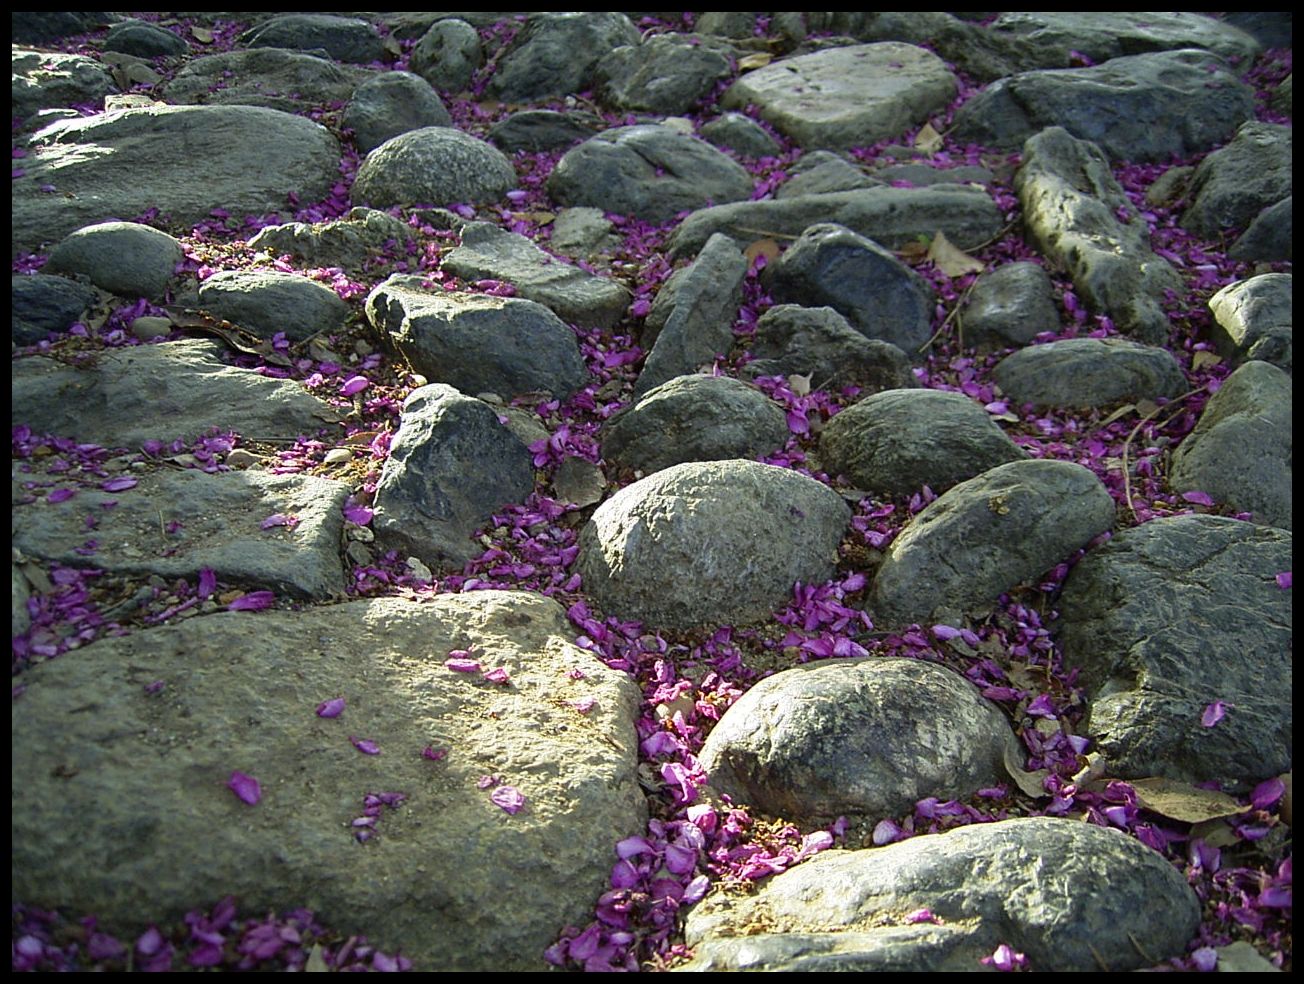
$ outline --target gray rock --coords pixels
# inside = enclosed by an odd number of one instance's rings
[[[757,158],[778,155],[782,149],[781,145],[768,131],[743,114],[730,112],[702,125],[699,132],[702,138],[716,146],[733,151],[743,156]]]
[[[516,175],[510,161],[491,145],[450,127],[426,127],[401,134],[371,151],[361,165],[351,192],[353,201],[380,207],[392,205],[409,206],[419,204],[485,203],[497,201],[516,186]]]
[[[573,632],[557,602],[522,592],[493,591],[413,601],[388,597],[296,612],[221,613],[101,642],[27,671],[28,690],[13,706],[14,778],[33,798],[15,822],[14,892],[32,904],[95,912],[108,932],[138,933],[142,912],[165,924],[212,903],[214,883],[258,913],[308,907],[326,924],[346,925],[385,952],[401,951],[423,969],[546,971],[543,953],[562,927],[591,919],[594,899],[608,887],[612,843],[645,829],[646,811],[636,777],[638,687],[572,643]],[[507,668],[512,683],[504,687],[442,666],[449,650],[471,648],[488,668]],[[401,806],[379,807],[371,842],[359,844],[349,824],[364,813],[366,796],[382,792],[402,793]],[[521,812],[508,816],[476,782],[482,775],[496,775],[526,797]],[[261,802],[246,806],[225,785],[237,769],[261,783]],[[345,697],[341,718],[317,718],[318,702]],[[376,741],[380,755],[360,754],[349,736]],[[449,750],[442,762],[422,758],[425,746]],[[570,705],[590,698],[597,702],[582,716]],[[158,679],[164,688],[152,696],[145,687]],[[505,884],[514,890],[486,907]]]
[[[1275,575],[1292,567],[1292,536],[1287,532],[1221,517],[1188,515],[1160,518],[1122,532],[1091,552],[1070,572],[1061,597],[1060,633],[1066,666],[1078,668],[1091,702],[1087,733],[1106,760],[1110,775],[1128,778],[1162,776],[1189,782],[1216,780],[1242,790],[1292,767],[1292,593],[1277,586]],[[1226,702],[1226,716],[1213,727],[1202,726],[1204,709],[1216,701]]]
[[[755,104],[761,117],[805,148],[846,149],[897,136],[945,108],[956,93],[956,80],[939,57],[921,48],[896,42],[833,48],[780,60],[744,75],[725,92],[720,104],[731,110]]]
[[[360,207],[351,209],[344,218],[312,224],[298,222],[264,227],[248,243],[253,250],[264,250],[275,256],[288,254],[311,266],[351,268],[362,266],[366,260],[381,250],[405,246],[416,237],[414,230],[403,221],[378,210]]]
[[[96,487],[80,488],[72,498],[53,504],[39,498],[35,503],[14,505],[14,544],[28,556],[117,573],[195,578],[203,568],[213,569],[221,580],[285,593],[300,599],[322,600],[343,598],[344,580],[339,551],[343,527],[342,509],[351,491],[347,484],[322,478],[245,471],[209,475],[197,470],[142,473],[135,487],[119,492],[105,492]],[[261,529],[260,522],[276,514],[297,517],[297,525]],[[93,531],[87,530],[85,515],[94,514],[99,522]],[[97,546],[89,555],[78,552],[92,538]]]
[[[1077,51],[1096,62],[1147,52],[1198,48],[1210,51],[1233,64],[1250,61],[1259,53],[1260,45],[1253,37],[1236,26],[1200,13],[1182,12],[1106,12],[1063,11],[1003,13],[990,24],[989,30],[999,35],[1023,38],[1038,46]]]
[[[315,13],[290,13],[277,15],[246,32],[239,40],[248,48],[272,48],[306,50],[324,50],[333,60],[361,64],[381,61],[386,53],[381,37],[373,25],[362,19]]]
[[[812,389],[836,389],[853,385],[861,387],[867,395],[884,390],[908,388],[917,385],[908,358],[902,350],[888,342],[866,338],[830,307],[804,308],[797,305],[774,305],[759,319],[750,350],[755,359],[742,369],[750,377],[799,374],[810,376]]]
[[[1289,374],[1293,367],[1292,347],[1293,335],[1293,277],[1289,274],[1263,274],[1224,287],[1209,300],[1209,307],[1214,316],[1213,340],[1223,358],[1237,365],[1249,359],[1270,362]]]
[[[997,466],[1026,458],[1026,454],[1001,430],[981,406],[961,393],[922,389],[901,389],[876,393],[834,415],[820,435],[820,458],[828,473],[846,475],[857,488],[896,497],[910,496],[926,484],[936,493]]]
[[[221,206],[236,215],[264,214],[285,208],[291,191],[306,201],[324,200],[338,176],[340,146],[326,129],[302,117],[249,106],[159,106],[110,112],[100,116],[57,123],[40,132],[24,163],[26,177],[12,182],[12,248],[32,250],[44,242],[59,239],[78,228],[111,218],[132,217],[156,207],[179,226],[190,227]],[[58,195],[39,191],[44,184],[54,184]]]
[[[58,11],[11,12],[11,37],[14,44],[39,44],[60,39],[72,35],[89,33],[113,21],[115,15],[105,12],[66,12]]]
[[[789,437],[785,413],[758,389],[728,377],[688,375],[671,379],[649,391],[616,416],[603,428],[602,458],[610,464],[648,474],[682,462],[758,457],[781,448]]]
[[[756,16],[754,12],[733,11],[729,12],[703,12],[694,25],[699,33],[730,38],[752,38],[756,24]]]
[[[546,307],[525,299],[423,290],[419,278],[398,275],[375,287],[366,301],[366,314],[373,326],[388,333],[393,343],[416,371],[433,381],[448,383],[467,393],[493,392],[507,398],[543,389],[564,400],[589,381],[574,332]]]
[[[775,192],[775,199],[781,199],[805,195],[833,193],[877,186],[883,183],[870,177],[857,166],[840,158],[835,157],[793,175]]]
[[[507,153],[519,151],[535,152],[565,149],[600,132],[604,125],[600,117],[580,112],[563,112],[542,110],[524,110],[512,114],[489,129],[488,140]]]
[[[772,201],[748,201],[702,209],[685,218],[671,237],[672,256],[694,255],[714,232],[723,232],[744,246],[758,239],[757,229],[794,239],[812,224],[837,223],[892,250],[942,230],[948,239],[962,249],[972,248],[997,236],[1004,222],[991,196],[976,187],[940,186],[920,189],[882,187]]]
[[[1237,368],[1209,400],[1197,424],[1174,454],[1169,478],[1176,491],[1200,490],[1237,510],[1253,513],[1255,523],[1292,529],[1292,478],[1293,430],[1291,377],[1269,362],[1250,361]]]
[[[1248,228],[1232,245],[1228,251],[1229,256],[1240,261],[1281,260],[1289,261],[1293,259],[1293,197],[1287,197],[1276,204],[1266,208],[1254,218]]]
[[[548,192],[563,205],[588,205],[658,223],[666,222],[680,212],[748,198],[753,189],[752,179],[742,167],[709,144],[664,126],[641,125],[615,128],[603,132],[567,152],[552,171],[547,183]]]
[[[1060,328],[1059,313],[1052,296],[1052,284],[1044,268],[1034,262],[1015,262],[1001,265],[980,275],[975,282],[968,302],[964,305],[960,318],[962,337],[965,346],[974,346],[983,351],[1010,346],[1026,345],[1042,332],[1058,332]]]
[[[348,100],[357,84],[368,76],[359,69],[343,67],[323,57],[279,48],[255,48],[204,56],[188,62],[162,90],[168,102],[184,104],[259,106],[294,113],[313,105]]]
[[[204,341],[184,341],[104,351],[88,366],[72,367],[38,355],[12,362],[11,417],[15,423],[26,423],[36,432],[60,434],[110,447],[138,447],[146,440],[194,439],[214,429],[267,438],[293,438],[317,433],[340,416],[330,405],[308,394],[297,382],[270,378],[222,363],[220,345]]]
[[[1243,229],[1265,208],[1291,195],[1293,151],[1291,127],[1253,121],[1243,124],[1226,146],[1208,155],[1196,169],[1188,193],[1193,202],[1182,215],[1182,226],[1205,239],[1216,239],[1231,229]]]
[[[617,110],[628,110],[670,115],[680,115],[688,112],[714,88],[715,84],[731,75],[731,64],[723,52],[710,45],[700,44],[700,36],[655,35],[638,44],[620,46],[603,55],[594,68],[598,94],[604,103]]]
[[[969,165],[948,168],[936,167],[928,163],[920,162],[910,162],[880,168],[871,172],[871,176],[881,182],[893,182],[904,181],[915,187],[925,187],[937,184],[949,183],[990,185],[994,179],[993,173],[984,167]]]
[[[957,485],[924,508],[892,543],[872,585],[869,609],[875,620],[892,625],[953,618],[965,612],[989,610],[1000,594],[1049,570],[1114,524],[1115,502],[1094,474],[1078,464],[1054,460],[1023,460],[1001,465]]]
[[[639,32],[624,14],[615,12],[584,12],[580,13],[534,13],[528,17],[525,25],[501,59],[488,88],[489,95],[506,102],[526,102],[575,93],[592,86],[594,66],[602,56],[617,46],[638,44]]]
[[[614,225],[600,209],[588,207],[573,207],[559,210],[551,226],[551,235],[548,241],[550,248],[571,256],[586,256],[592,258],[601,252],[618,244],[621,238],[614,232]]]
[[[446,19],[455,19],[463,21],[478,29],[490,27],[502,20],[516,16],[517,12],[509,11],[478,10],[474,11],[442,12],[379,12],[375,15],[377,23],[382,23],[390,26],[393,36],[402,40],[418,40],[436,23]]]
[[[964,104],[956,114],[952,136],[962,143],[975,143],[1006,150],[1017,150],[1027,138],[1047,127],[1062,127],[1077,138],[1094,142],[1113,160],[1163,161],[1172,157],[1185,158],[1228,140],[1240,124],[1254,117],[1253,93],[1216,55],[1192,49],[1120,57],[1091,68],[1026,72],[1001,79]]]
[[[484,54],[478,33],[475,28],[464,20],[450,18],[433,23],[410,52],[410,70],[421,77],[431,86],[444,92],[456,93],[468,89],[476,72],[484,63]]]
[[[1181,280],[1168,263],[1151,253],[1147,227],[1123,192],[1099,148],[1054,126],[1029,139],[1024,148],[1023,161],[1014,182],[1032,240],[1045,255],[1064,265],[1080,295],[1094,311],[1110,315],[1119,331],[1147,344],[1166,344],[1171,325],[1160,303],[1166,290],[1182,290]]]
[[[677,464],[626,487],[601,504],[580,533],[577,565],[586,593],[609,614],[642,621],[651,629],[682,629],[702,625],[739,624],[763,618],[790,599],[794,582],[823,582],[833,573],[837,547],[850,519],[850,510],[833,490],[793,471],[748,460]]]
[[[27,605],[31,595],[31,586],[17,564],[11,561],[11,629],[12,637],[16,637],[27,633],[31,626],[31,616]]]
[[[996,367],[993,377],[1003,392],[1019,405],[1031,404],[1041,407],[1101,407],[1123,402],[1177,397],[1187,388],[1186,378],[1176,358],[1166,349],[1142,345],[1119,337],[1063,339],[1022,349],[1006,357]]]
[[[709,735],[698,758],[715,792],[730,795],[734,802],[805,827],[830,823],[841,814],[877,819],[910,811],[921,798],[962,799],[1005,778],[1007,754],[1019,759],[1018,743],[1004,714],[962,676],[943,667],[915,659],[870,657],[821,661],[784,670],[757,683],[726,711]]]
[[[316,334],[341,329],[350,314],[351,308],[333,289],[299,275],[275,271],[246,269],[221,271],[206,279],[199,288],[199,303],[220,319],[230,321],[255,334],[268,339],[282,331],[290,341],[302,341]]]
[[[1264,48],[1292,47],[1293,41],[1293,16],[1290,12],[1224,11],[1220,16],[1220,20],[1249,34]]]
[[[693,909],[686,924],[686,940],[698,953],[690,969],[975,971],[1000,943],[1026,955],[1033,970],[1062,972],[1139,969],[1182,954],[1200,921],[1200,902],[1179,871],[1160,855],[1119,831],[1065,819],[1038,816],[967,826],[874,849],[826,852],[765,882],[758,893],[744,898],[715,896]],[[933,912],[941,925],[906,925],[902,916],[923,908]]]
[[[417,388],[405,399],[401,419],[377,486],[373,524],[378,546],[414,556],[434,569],[461,564],[484,551],[482,545],[470,539],[472,532],[502,506],[520,502],[533,490],[534,474],[530,452],[499,420],[493,408],[446,385],[434,384]]]
[[[187,54],[190,47],[183,38],[159,25],[135,19],[129,19],[113,25],[103,39],[104,51],[116,51],[147,58],[163,56],[175,57]]]
[[[341,119],[341,125],[354,131],[354,140],[360,150],[367,153],[399,134],[426,127],[452,127],[451,117],[443,103],[425,79],[409,72],[393,71],[380,74],[357,87]]]
[[[70,106],[74,104],[98,104],[116,88],[109,70],[95,59],[80,55],[32,51],[14,48],[11,52],[11,108],[13,117],[25,119],[42,109]]]
[[[1293,73],[1287,75],[1276,87],[1270,98],[1270,104],[1272,108],[1288,116],[1293,115]]]
[[[828,305],[847,318],[850,324],[868,338],[882,340],[900,347],[911,359],[919,359],[932,334],[933,292],[926,282],[881,245],[837,224],[819,224],[809,227],[767,270],[774,300],[814,307]]]
[[[63,277],[37,273],[29,275],[13,274],[11,281],[11,340],[20,345],[34,344],[45,339],[48,333],[66,331],[72,323],[79,321],[99,297],[94,288]]]
[[[65,238],[51,250],[47,267],[50,272],[84,276],[101,289],[124,297],[158,299],[164,295],[171,283],[177,267],[185,258],[180,243],[170,235],[151,227],[129,222],[105,222],[81,228]]]
[[[611,328],[624,316],[631,299],[627,288],[613,279],[594,276],[540,249],[527,237],[506,231],[491,223],[475,222],[462,229],[461,244],[443,258],[442,269],[465,280],[494,279],[510,282],[516,288],[517,296],[543,304],[565,321],[588,327]]]

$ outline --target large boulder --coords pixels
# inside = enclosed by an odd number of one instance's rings
[[[1186,378],[1176,358],[1166,348],[1137,344],[1121,337],[1062,339],[1022,349],[1006,357],[996,367],[993,377],[1005,395],[1018,404],[1031,404],[1041,407],[1101,407],[1128,401],[1171,399],[1181,394],[1187,387]]]
[[[378,207],[496,202],[516,185],[516,173],[509,160],[493,146],[448,126],[427,126],[395,136],[370,152],[359,168],[351,193],[352,201]]]
[[[1261,48],[1252,35],[1234,25],[1202,13],[1174,12],[1061,11],[1001,13],[987,28],[999,36],[1021,38],[1039,46],[1066,52],[1075,51],[1097,62],[1145,52],[1197,48],[1213,52],[1233,65],[1254,58]]]
[[[301,260],[306,266],[352,268],[361,266],[376,253],[392,245],[404,247],[417,236],[415,231],[403,221],[382,211],[356,206],[341,218],[312,224],[299,222],[264,227],[248,241],[252,249],[266,251],[277,257],[288,254]]]
[[[342,328],[352,309],[332,288],[302,276],[278,271],[245,269],[220,271],[204,281],[199,290],[199,303],[219,318],[232,322],[259,336],[270,339],[277,333],[283,333],[292,341],[302,341],[316,334],[334,331]]]
[[[1195,170],[1187,193],[1192,203],[1182,215],[1181,225],[1202,238],[1215,240],[1229,231],[1245,229],[1265,209],[1292,195],[1293,151],[1292,127],[1252,121],[1242,125],[1228,144],[1207,156]]]
[[[1293,366],[1293,279],[1291,274],[1270,273],[1256,276],[1224,287],[1209,300],[1209,307],[1214,316],[1213,339],[1220,354],[1235,364],[1248,360],[1267,361],[1291,374]]]
[[[101,289],[126,298],[145,298],[156,300],[162,297],[171,283],[178,267],[185,257],[180,243],[170,235],[152,227],[130,222],[104,222],[85,227],[70,234],[52,249],[45,269],[49,272],[81,275]]]
[[[34,344],[46,338],[50,332],[64,332],[75,322],[80,320],[100,296],[94,287],[63,277],[39,273],[27,275],[14,274],[11,278],[11,339],[18,345]]]
[[[314,105],[346,101],[365,74],[357,69],[343,67],[330,60],[307,53],[276,48],[252,48],[209,55],[189,61],[162,90],[168,102],[184,104],[260,106],[289,112],[298,112]]]
[[[278,14],[241,35],[241,42],[248,48],[272,48],[325,51],[332,60],[363,64],[380,61],[386,54],[383,41],[375,27],[366,20],[329,14],[307,13]]]
[[[452,127],[452,119],[441,99],[426,80],[410,72],[393,71],[380,74],[358,86],[354,91],[341,119],[341,125],[354,131],[354,140],[361,152],[368,153],[399,134],[427,127]]]
[[[594,68],[601,57],[619,46],[639,44],[640,33],[622,12],[588,12],[568,13],[538,12],[531,15],[502,58],[486,90],[491,96],[505,102],[537,101],[552,96],[566,96],[590,87],[594,80]]]
[[[449,18],[435,22],[417,42],[410,54],[410,68],[431,86],[442,91],[456,93],[467,89],[484,60],[484,52],[478,32],[472,25],[461,19]]]
[[[867,395],[884,390],[909,388],[917,385],[907,355],[895,345],[878,339],[869,339],[852,327],[844,317],[830,307],[808,308],[790,304],[780,304],[772,307],[759,319],[750,349],[754,359],[743,367],[743,372],[752,377],[799,374],[809,376],[812,388],[833,390],[852,385],[858,386]]]
[[[67,107],[76,104],[100,104],[116,87],[109,69],[98,61],[85,55],[32,51],[13,47],[11,51],[11,116],[24,120],[42,109]]]
[[[654,35],[639,45],[622,45],[604,55],[594,68],[599,94],[604,103],[616,109],[678,115],[686,113],[719,82],[731,75],[731,64],[724,51],[703,43],[698,36]]]
[[[1037,263],[1024,261],[1003,264],[981,274],[974,283],[969,300],[964,304],[960,318],[961,337],[965,346],[975,346],[981,350],[1026,345],[1042,332],[1058,333],[1060,326],[1059,312],[1052,296],[1053,286],[1045,269]]]

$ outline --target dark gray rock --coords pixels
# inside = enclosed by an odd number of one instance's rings
[[[356,87],[341,120],[341,125],[354,131],[354,140],[360,150],[367,153],[399,134],[426,127],[452,127],[452,121],[447,109],[426,79],[408,72],[394,71],[381,74]]]
[[[601,504],[580,533],[577,566],[586,593],[608,614],[642,621],[651,629],[683,629],[703,625],[738,624],[763,618],[790,599],[794,582],[823,582],[833,573],[837,546],[850,519],[850,509],[833,490],[793,471],[751,461],[731,460],[677,464],[624,488]]]
[[[89,33],[113,21],[116,15],[106,12],[66,12],[58,11],[18,12],[11,12],[11,41],[18,44],[39,44],[56,40],[73,35]]]
[[[628,290],[616,280],[592,275],[540,249],[527,237],[506,231],[491,222],[470,223],[462,230],[461,245],[443,257],[442,269],[465,280],[496,279],[514,284],[518,296],[543,304],[565,321],[588,327],[611,328],[624,316],[631,299]]]
[[[1014,183],[1032,241],[1048,257],[1064,265],[1080,295],[1094,311],[1109,315],[1121,332],[1147,344],[1166,344],[1171,325],[1161,305],[1165,290],[1181,290],[1181,280],[1169,265],[1150,251],[1148,229],[1113,176],[1109,163],[1096,145],[1075,138],[1062,127],[1050,127],[1027,141]]]
[[[552,249],[570,256],[595,258],[598,254],[619,244],[621,237],[615,233],[615,226],[600,209],[588,207],[563,208],[558,212],[551,226],[551,235],[547,243]]]
[[[564,113],[552,110],[523,110],[512,114],[489,129],[488,140],[507,153],[519,151],[535,152],[565,149],[578,142],[588,139],[604,129],[601,117],[576,111]]]
[[[849,323],[868,338],[884,340],[899,347],[912,359],[919,359],[932,334],[933,292],[926,282],[881,245],[835,223],[812,225],[766,270],[774,300],[814,307],[830,306],[848,319]]]
[[[869,609],[876,622],[897,625],[953,618],[965,612],[989,610],[1000,594],[1049,570],[1113,525],[1116,505],[1095,474],[1075,463],[1049,460],[1023,460],[1000,465],[952,488],[922,510],[892,543],[872,585]]]
[[[1244,229],[1266,207],[1277,203],[1292,194],[1293,151],[1291,127],[1252,121],[1243,124],[1226,146],[1208,155],[1196,169],[1188,193],[1193,202],[1182,215],[1182,226],[1205,239],[1215,239],[1232,229]]]
[[[11,109],[13,117],[25,119],[42,109],[67,107],[76,104],[98,104],[116,88],[109,70],[97,60],[81,55],[32,51],[15,48],[11,52]]]
[[[1255,523],[1292,529],[1292,480],[1293,430],[1291,377],[1273,364],[1255,360],[1240,365],[1209,400],[1197,424],[1174,453],[1170,474],[1170,485],[1177,491],[1200,490],[1237,510],[1253,513]]]
[[[464,20],[449,18],[434,23],[411,50],[410,69],[437,90],[453,93],[461,92],[469,88],[475,73],[484,63],[484,54],[478,33],[475,28]]]
[[[615,417],[603,428],[602,458],[610,464],[648,474],[684,462],[756,457],[773,452],[784,445],[789,435],[784,412],[758,389],[728,377],[688,375],[671,379],[646,393]]]
[[[1062,50],[1075,50],[1096,62],[1147,52],[1198,48],[1210,51],[1234,64],[1242,61],[1242,69],[1259,53],[1260,45],[1253,37],[1237,26],[1201,13],[1182,12],[1108,12],[1063,11],[1003,13],[990,24],[989,30],[997,35],[1019,37],[1039,46]]]
[[[268,340],[281,331],[292,341],[301,341],[319,333],[341,329],[352,311],[333,289],[299,275],[265,270],[229,270],[218,272],[203,282],[199,289],[199,303],[218,318],[229,321]]]
[[[1234,11],[1221,13],[1220,18],[1223,22],[1249,34],[1264,48],[1293,47],[1293,33],[1292,29],[1293,15],[1289,12]]]
[[[711,92],[716,83],[728,77],[732,71],[730,62],[723,52],[710,45],[700,44],[700,36],[655,35],[636,45],[622,45],[603,55],[594,68],[598,94],[605,104],[617,110],[639,111],[668,115],[680,115],[686,113]]]
[[[389,248],[401,249],[416,237],[414,230],[403,221],[378,210],[359,207],[350,210],[344,218],[312,224],[298,222],[264,227],[248,243],[252,249],[266,251],[277,257],[288,254],[311,266],[351,268],[358,267],[377,252]]]
[[[694,26],[699,33],[729,38],[751,38],[754,34],[756,23],[756,16],[754,12],[733,11],[729,12],[704,12],[698,18]]]
[[[116,51],[147,58],[163,56],[174,57],[188,54],[189,46],[183,38],[162,26],[139,20],[129,19],[114,24],[104,38],[103,45],[104,51]]]
[[[699,132],[702,138],[718,147],[733,151],[743,156],[757,158],[778,155],[782,149],[778,141],[760,125],[743,114],[730,112],[702,125]]]
[[[556,165],[547,182],[548,193],[563,205],[588,205],[658,223],[666,222],[680,212],[748,198],[753,190],[752,179],[742,167],[709,144],[664,126],[642,125],[609,129],[570,150]]]
[[[334,60],[350,63],[363,64],[382,61],[386,53],[382,39],[374,26],[362,19],[315,13],[290,13],[275,16],[246,32],[240,39],[246,47],[306,50],[323,50]]]
[[[72,323],[79,321],[99,297],[93,287],[62,277],[39,273],[28,275],[13,274],[11,282],[11,339],[19,345],[34,344],[44,339],[49,333],[66,331]]]
[[[589,378],[573,331],[545,306],[525,299],[423,290],[420,278],[398,275],[375,287],[366,301],[366,314],[373,326],[388,333],[393,343],[416,371],[433,381],[448,383],[467,393],[493,392],[505,398],[544,389],[563,400],[585,385]]]
[[[163,89],[165,98],[172,103],[184,104],[261,106],[293,113],[314,105],[348,100],[357,84],[368,76],[360,70],[343,67],[323,57],[279,48],[255,48],[204,56],[188,62]]]
[[[969,165],[946,168],[938,167],[922,162],[910,162],[880,168],[871,172],[871,176],[881,182],[907,182],[914,187],[924,187],[945,183],[990,185],[994,179],[993,173],[984,167]]]
[[[720,102],[724,108],[738,109],[755,104],[760,117],[805,148],[847,149],[898,136],[946,107],[956,93],[956,80],[939,57],[921,48],[895,41],[878,44],[838,47],[783,59],[746,74],[729,88]]]
[[[867,338],[851,326],[844,317],[830,307],[806,308],[795,305],[774,305],[759,319],[750,350],[755,359],[742,369],[750,377],[799,374],[810,377],[812,389],[837,389],[855,384],[868,393],[917,386],[907,355],[896,346],[880,340]]]
[[[952,670],[916,659],[872,657],[821,661],[784,670],[757,683],[723,713],[697,757],[714,790],[769,816],[778,816],[804,827],[826,825],[842,814],[878,819],[911,811],[920,798],[965,799],[978,789],[1004,780],[1006,756],[1019,757],[1018,743],[1003,712],[981,697],[974,685]]]
[[[509,160],[491,145],[453,128],[438,126],[409,131],[388,141],[369,153],[359,169],[351,194],[353,201],[378,207],[495,202],[516,185],[516,174]]]
[[[1293,259],[1293,197],[1287,197],[1276,204],[1266,208],[1254,218],[1248,228],[1232,245],[1227,253],[1234,259],[1245,261],[1269,261],[1282,260],[1289,261]]]
[[[1053,287],[1044,267],[1032,262],[1017,262],[1004,264],[982,274],[976,280],[968,302],[964,305],[960,319],[963,344],[983,351],[1010,346],[1026,345],[1042,332],[1058,332],[1060,328],[1059,311],[1052,297]]]
[[[50,272],[80,275],[104,290],[124,297],[158,299],[167,291],[178,266],[185,258],[180,243],[168,234],[148,226],[127,222],[106,222],[85,227],[70,234],[51,250],[47,267]]]
[[[220,613],[100,642],[30,670],[27,693],[13,705],[14,778],[33,798],[15,822],[14,891],[31,904],[97,913],[102,928],[125,936],[139,931],[142,912],[166,925],[212,903],[215,882],[257,913],[308,907],[326,924],[347,925],[385,953],[402,952],[423,969],[547,971],[543,953],[564,925],[585,923],[610,876],[612,843],[645,830],[646,810],[636,777],[638,688],[572,642],[574,634],[557,602],[528,593],[492,591],[414,600],[383,598],[290,612]],[[511,675],[505,687],[442,666],[451,649],[468,649]],[[358,843],[349,824],[364,813],[365,796],[383,791],[403,794],[402,805],[381,808],[370,843]],[[476,782],[483,775],[496,775],[526,798],[523,810],[508,816]],[[236,769],[260,781],[262,801],[246,806],[225,786]],[[313,708],[336,696],[347,699],[341,718],[319,719]],[[349,736],[377,741],[380,755],[359,754]],[[421,757],[426,745],[450,752],[438,763]],[[515,889],[492,906],[484,903],[507,883]],[[571,704],[593,700],[583,716]]]
[[[1047,127],[1062,127],[1077,138],[1094,142],[1113,160],[1163,161],[1173,157],[1184,158],[1209,149],[1230,138],[1240,124],[1254,117],[1253,93],[1217,55],[1192,49],[1120,57],[1091,68],[1026,72],[1001,79],[964,104],[956,114],[953,137],[963,143],[971,142],[1006,150],[1017,150],[1027,138]]]
[[[1293,73],[1287,75],[1276,87],[1270,98],[1270,107],[1288,116],[1293,115]]]
[[[1000,943],[1026,955],[1033,970],[1061,972],[1140,969],[1183,954],[1200,921],[1200,902],[1179,871],[1163,857],[1122,832],[1072,820],[1040,817],[978,824],[873,849],[825,852],[765,882],[758,893],[742,898],[717,895],[703,902],[687,917],[686,940],[698,953],[687,969],[975,971]],[[939,924],[906,925],[902,916],[922,908],[934,913]]]
[[[28,608],[28,602],[31,596],[31,585],[20,569],[17,563],[11,562],[11,633],[14,638],[27,633],[31,626],[31,614]]]
[[[1242,790],[1292,767],[1292,598],[1274,579],[1292,566],[1292,536],[1284,531],[1220,517],[1187,515],[1157,519],[1115,535],[1108,543],[1093,550],[1070,572],[1061,597],[1060,632],[1066,667],[1079,667],[1091,708],[1086,732],[1104,757],[1111,775],[1127,778],[1162,776],[1189,782],[1216,780]],[[1202,726],[1203,709],[1217,700],[1227,704],[1226,716],[1213,727]]]
[[[839,412],[820,434],[820,452],[823,465],[830,474],[845,474],[857,488],[890,496],[909,496],[927,484],[936,494],[999,465],[1023,459],[1027,456],[997,425],[979,404],[959,393],[921,389],[901,389],[876,393]]]
[[[592,86],[594,68],[601,57],[620,45],[633,45],[639,43],[639,32],[624,14],[615,12],[584,12],[580,13],[533,13],[501,59],[487,90],[491,96],[505,102],[526,102],[575,93]]]
[[[1119,337],[1063,339],[1022,349],[1006,357],[995,367],[994,378],[1001,390],[1017,404],[1031,404],[1041,407],[1101,407],[1123,402],[1177,397],[1187,388],[1186,378],[1176,358],[1166,349],[1142,345]]]
[[[1293,368],[1293,277],[1289,274],[1263,274],[1226,286],[1210,299],[1209,307],[1214,316],[1213,340],[1223,358],[1236,365],[1248,360],[1258,360],[1270,362],[1289,374]]]
[[[781,199],[805,195],[833,193],[877,186],[883,183],[872,178],[854,164],[837,157],[833,157],[798,172],[794,166],[792,176],[775,192],[775,199]]]

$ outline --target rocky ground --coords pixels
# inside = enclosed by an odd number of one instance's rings
[[[1292,969],[1291,16],[1111,14],[537,14],[472,14],[13,14],[12,871],[13,969],[604,970]]]

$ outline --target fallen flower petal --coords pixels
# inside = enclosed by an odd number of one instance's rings
[[[1201,720],[1202,727],[1211,728],[1218,724],[1224,717],[1226,713],[1228,705],[1221,701],[1215,701],[1205,707]]]
[[[1292,587],[1292,571],[1285,571],[1277,574],[1275,579],[1279,588],[1288,589]]]
[[[138,482],[136,478],[128,476],[120,476],[101,483],[100,488],[105,491],[112,492],[117,492],[126,490],[137,486]]]
[[[227,605],[227,609],[231,611],[254,611],[261,610],[271,607],[276,601],[275,593],[265,590],[261,591],[250,592],[234,600]]]
[[[316,709],[316,716],[323,718],[335,718],[339,716],[345,708],[346,702],[344,697],[337,697],[320,703]]]
[[[509,814],[514,815],[524,807],[526,799],[514,786],[504,785],[494,789],[490,796],[491,801]]]
[[[431,761],[440,761],[448,756],[448,749],[436,749],[431,745],[427,745],[422,752],[422,757]]]
[[[485,679],[493,683],[502,684],[506,684],[510,683],[510,678],[507,669],[503,667],[497,667],[483,672],[483,675]]]
[[[65,501],[76,495],[76,490],[68,488],[56,488],[47,494],[46,499],[48,503],[57,503]]]
[[[257,779],[239,771],[233,771],[227,785],[238,798],[249,805],[256,805],[261,797],[261,788]]]
[[[354,736],[350,736],[350,741],[354,747],[364,754],[371,755],[379,755],[381,750],[375,742],[368,739],[364,739]]]
[[[368,387],[370,382],[367,378],[359,375],[355,375],[346,380],[341,386],[340,390],[340,394],[344,396],[350,396],[360,392]]]
[[[293,515],[278,513],[269,516],[260,522],[260,528],[265,530],[276,527],[291,527],[296,526],[299,522],[299,518]]]
[[[481,665],[476,661],[471,659],[456,657],[451,657],[445,661],[445,666],[452,671],[462,673],[472,673],[481,672]]]

